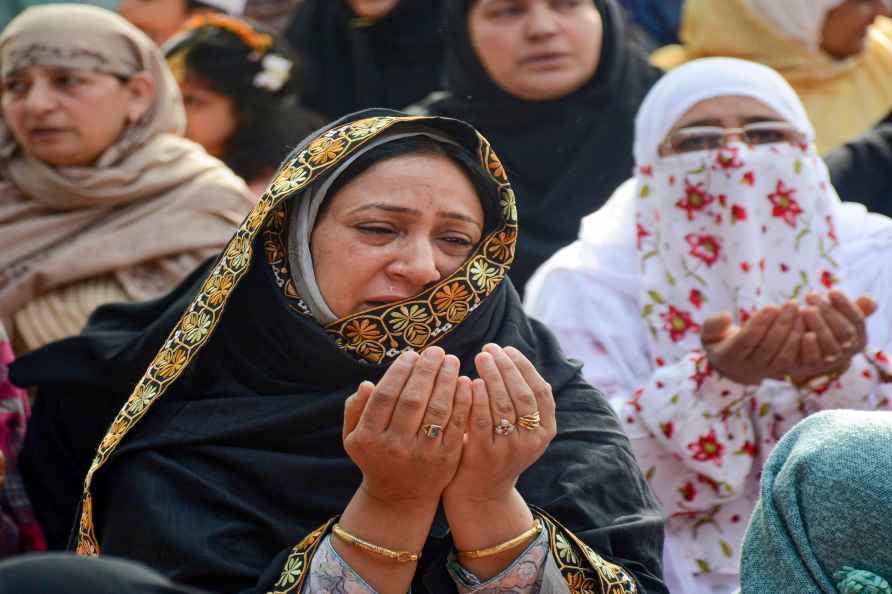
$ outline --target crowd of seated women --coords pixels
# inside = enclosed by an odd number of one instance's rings
[[[892,593],[892,556],[885,545],[892,419],[892,140],[892,22],[886,0],[690,0],[660,3],[608,0],[122,0],[117,5],[53,4],[22,9],[0,33],[0,553],[0,593],[578,593]]]

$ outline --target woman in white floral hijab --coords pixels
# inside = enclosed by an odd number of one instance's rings
[[[666,75],[646,97],[636,121],[635,174],[603,208],[583,221],[580,240],[555,255],[536,275],[527,290],[527,311],[552,327],[568,354],[584,362],[584,377],[607,394],[624,423],[645,474],[669,517],[665,555],[667,582],[672,592],[730,592],[737,587],[740,542],[756,499],[761,463],[783,433],[805,415],[824,408],[890,408],[889,362],[883,349],[889,348],[892,314],[888,306],[892,222],[857,205],[840,203],[813,143],[814,131],[798,98],[783,78],[767,67],[735,59],[712,58],[691,62]]]

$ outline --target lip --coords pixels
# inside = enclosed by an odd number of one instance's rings
[[[566,60],[569,56],[569,54],[562,52],[543,52],[541,53],[535,54],[522,58],[520,62],[523,65],[547,67],[556,65]]]
[[[393,295],[387,295],[383,296],[375,296],[362,302],[363,309],[371,309],[383,306],[409,298],[411,296]]]
[[[37,141],[53,140],[66,131],[64,128],[46,127],[37,127],[30,129],[28,133],[30,138]]]

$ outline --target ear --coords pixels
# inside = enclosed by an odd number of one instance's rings
[[[146,72],[140,72],[133,75],[124,83],[127,90],[129,92],[128,121],[131,124],[138,122],[149,109],[151,106],[155,97],[155,80]]]

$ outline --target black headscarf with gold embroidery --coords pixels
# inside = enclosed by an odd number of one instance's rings
[[[552,551],[569,584],[594,592],[666,592],[659,579],[663,521],[618,423],[605,399],[582,380],[577,366],[565,360],[550,332],[524,315],[516,292],[504,278],[511,261],[517,220],[513,196],[496,155],[472,127],[453,119],[409,117],[379,109],[349,116],[303,142],[282,167],[275,181],[216,262],[209,263],[165,299],[142,305],[111,306],[97,312],[84,334],[21,358],[12,375],[17,382],[42,388],[37,407],[47,406],[54,417],[35,411],[36,436],[65,435],[102,442],[90,465],[73,544],[81,554],[112,554],[142,561],[178,581],[217,592],[299,592],[313,555],[330,518],[342,512],[362,477],[342,448],[343,401],[365,378],[376,382],[402,348],[420,349],[435,343],[462,359],[462,372],[474,376],[473,357],[488,342],[515,346],[526,354],[552,386],[557,401],[558,435],[541,459],[520,477],[518,488],[529,503],[538,507],[551,530]],[[356,314],[323,326],[305,314],[292,282],[284,252],[286,209],[357,149],[378,136],[421,124],[460,145],[486,167],[499,200],[500,219],[458,271],[412,298]],[[418,592],[455,592],[443,564],[451,543],[443,516],[437,517],[412,589]],[[57,440],[51,445],[31,442],[27,476],[49,482],[83,471],[86,462]],[[78,398],[91,400],[88,428],[117,404],[120,409],[107,432],[90,436],[52,426],[78,424]],[[149,367],[140,378],[133,370]]]
[[[435,94],[421,106],[427,113],[458,118],[468,122],[488,138],[501,157],[517,195],[523,234],[510,275],[520,292],[537,267],[556,251],[577,238],[581,218],[603,205],[617,187],[631,175],[634,164],[632,153],[635,115],[645,95],[660,75],[628,37],[621,7],[613,0],[592,0],[603,21],[602,48],[596,72],[581,88],[566,96],[547,101],[529,101],[514,97],[499,87],[486,72],[473,46],[468,27],[468,13],[476,0],[451,0],[444,2],[446,30],[448,38],[446,60],[446,95]]]

